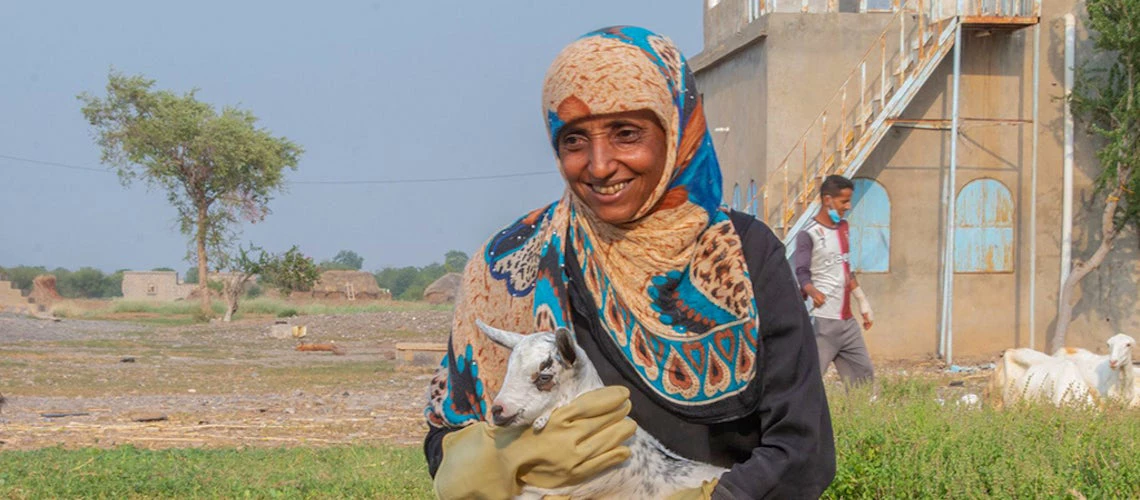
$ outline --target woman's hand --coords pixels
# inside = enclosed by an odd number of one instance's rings
[[[544,429],[536,433],[528,426],[521,436],[527,449],[529,471],[520,473],[519,479],[527,484],[550,489],[579,483],[629,458],[631,450],[621,444],[634,435],[637,425],[627,417],[631,407],[628,388],[616,386],[591,391],[580,396],[569,404],[554,411]]]
[[[577,484],[629,458],[630,450],[621,444],[636,432],[636,424],[627,417],[630,407],[628,388],[614,386],[589,392],[553,412],[546,426],[539,432],[528,426],[523,428],[493,427],[483,421],[447,435],[443,442],[443,460],[435,478],[435,490],[439,498],[508,498],[518,494],[524,484],[550,489]]]

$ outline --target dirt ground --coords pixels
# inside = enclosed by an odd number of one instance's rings
[[[49,447],[110,447],[126,444],[147,448],[374,444],[413,445],[420,443],[426,429],[422,415],[424,392],[433,368],[405,366],[396,362],[395,344],[402,341],[445,341],[452,313],[443,310],[299,317],[293,323],[307,325],[309,342],[333,342],[348,353],[340,357],[326,352],[297,352],[295,339],[280,340],[268,336],[272,319],[173,327],[143,326],[128,322],[68,320],[57,322],[0,313],[0,391],[8,400],[0,411],[0,451]],[[937,379],[948,402],[968,393],[980,394],[989,370],[982,369],[950,374],[938,360],[877,361],[877,376],[928,376]],[[962,360],[967,367],[983,364],[988,360]],[[824,377],[834,385],[837,378],[833,369]]]
[[[0,410],[0,450],[29,449],[60,445],[65,447],[133,445],[146,448],[220,446],[307,445],[378,443],[409,445],[419,443],[425,429],[422,416],[424,393],[432,368],[399,366],[395,361],[395,343],[402,341],[445,341],[451,314],[445,310],[300,317],[293,321],[307,326],[307,341],[321,343],[333,342],[347,352],[342,357],[325,352],[297,352],[295,339],[279,340],[268,336],[272,319],[178,327],[152,327],[123,322],[67,320],[56,322],[0,313],[0,392],[8,401]],[[157,421],[136,421],[165,417]]]

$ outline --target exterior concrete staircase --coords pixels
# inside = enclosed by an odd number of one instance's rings
[[[753,179],[756,185],[765,186],[751,194],[744,206],[762,206],[761,215],[766,223],[781,235],[790,255],[793,248],[792,240],[798,231],[818,210],[817,188],[824,177],[834,174],[853,177],[890,129],[893,121],[900,116],[954,46],[956,33],[960,26],[1001,27],[1021,27],[1038,22],[1040,0],[971,0],[952,5],[952,0],[906,0],[895,8],[896,12],[881,34],[855,65],[850,74],[775,169],[769,170],[765,179]]]

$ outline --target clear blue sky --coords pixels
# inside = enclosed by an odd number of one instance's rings
[[[286,136],[307,149],[291,181],[394,180],[547,172],[537,176],[447,183],[326,185],[293,183],[271,203],[272,214],[262,223],[243,226],[242,240],[279,252],[294,244],[318,260],[330,258],[340,249],[352,249],[365,258],[365,268],[429,264],[453,248],[472,253],[492,232],[527,211],[557,198],[563,189],[546,138],[540,110],[540,89],[546,66],[563,46],[590,29],[616,24],[638,24],[667,35],[690,57],[701,51],[702,1],[693,0],[600,0],[557,2],[531,1],[153,2],[7,2],[0,26],[0,155],[103,169],[76,95],[84,91],[103,96],[109,68],[155,79],[158,87],[181,93],[197,86],[200,99],[216,106],[235,105],[252,111],[273,134]],[[186,237],[179,232],[165,194],[138,183],[123,188],[114,175],[0,158],[0,266],[27,265],[145,269],[166,266],[185,271]]]

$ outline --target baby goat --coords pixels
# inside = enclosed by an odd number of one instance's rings
[[[567,404],[583,393],[603,387],[603,383],[585,353],[577,344],[572,333],[564,327],[554,332],[540,332],[527,335],[496,329],[477,320],[477,325],[492,341],[511,350],[503,385],[495,399],[491,411],[492,422],[497,426],[531,426],[537,431],[541,431],[556,408]],[[518,498],[538,499],[546,495],[564,495],[576,498],[620,498],[629,500],[663,498],[677,491],[701,486],[702,482],[716,478],[728,470],[686,459],[673,453],[639,427],[633,437],[623,443],[631,449],[631,456],[627,461],[580,484],[554,490],[526,487]]]

